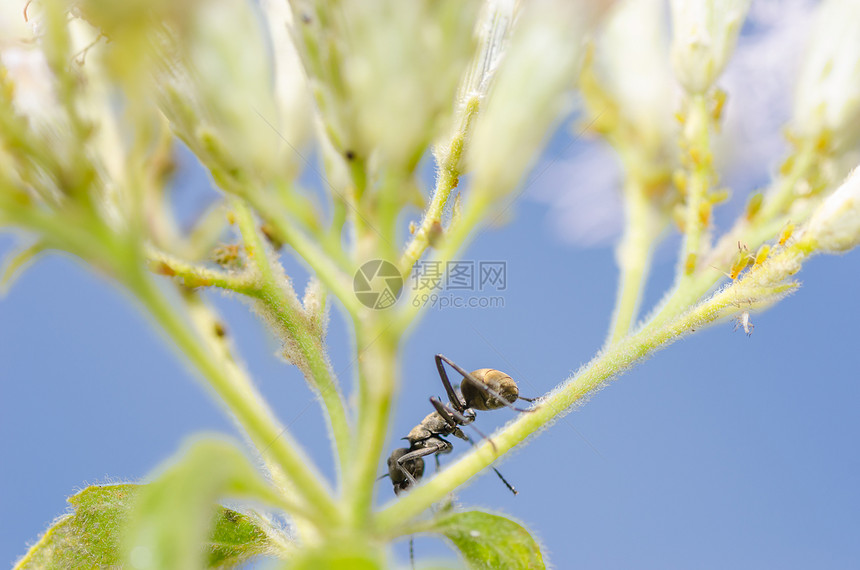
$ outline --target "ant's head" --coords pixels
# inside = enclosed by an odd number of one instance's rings
[[[397,494],[412,487],[414,483],[418,481],[422,478],[425,467],[425,463],[422,457],[414,457],[398,465],[398,460],[411,451],[407,448],[398,448],[393,451],[387,462],[388,466],[389,476],[394,486],[394,492]]]

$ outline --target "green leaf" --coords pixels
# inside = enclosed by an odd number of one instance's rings
[[[215,518],[218,498],[227,496],[257,499],[275,505],[282,503],[278,495],[237,447],[230,443],[213,439],[204,439],[191,444],[160,477],[143,489],[130,518],[127,539],[123,546],[131,569],[181,570],[217,566],[230,566],[262,552],[275,553],[274,544],[262,530],[248,527],[246,519],[237,513],[220,511]],[[203,545],[208,553],[206,561]]]
[[[460,552],[470,568],[485,570],[503,568],[513,570],[517,569],[542,570],[545,566],[538,543],[522,525],[506,517],[480,511],[467,511],[463,512],[448,512],[433,520],[426,526],[421,527],[422,531],[441,534],[450,540]]]
[[[19,570],[54,568],[75,568],[118,567],[122,564],[121,537],[135,503],[141,493],[143,485],[123,484],[106,486],[90,486],[68,499],[75,509],[74,513],[60,517],[18,563],[14,569]],[[215,528],[205,549],[209,552],[207,567],[230,567],[270,550],[268,536],[259,521],[227,508],[217,507]]]

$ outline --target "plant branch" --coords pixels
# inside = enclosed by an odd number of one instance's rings
[[[397,357],[400,334],[391,327],[388,320],[371,315],[356,321],[357,341],[359,345],[358,365],[360,386],[358,435],[355,458],[348,476],[345,495],[350,507],[351,522],[355,525],[364,525],[370,516],[377,472],[387,435],[395,389],[397,385],[398,361]]]
[[[330,492],[323,483],[324,479],[314,468],[310,460],[301,450],[286,429],[280,426],[250,381],[238,367],[226,367],[198,335],[192,333],[155,284],[145,274],[141,273],[133,278],[126,278],[125,283],[128,288],[148,311],[173,342],[174,346],[188,359],[209,383],[263,455],[269,455],[286,475],[307,506],[307,514],[313,514],[315,526],[322,531],[338,520],[338,512]]]
[[[405,278],[411,270],[440,232],[443,212],[453,190],[459,182],[461,160],[467,136],[471,132],[473,121],[479,109],[479,97],[473,97],[467,102],[460,128],[455,133],[446,147],[440,148],[436,155],[437,165],[437,178],[432,198],[421,222],[401,257],[400,264],[401,273]]]
[[[248,256],[255,266],[260,278],[257,290],[252,293],[264,306],[286,338],[291,356],[310,384],[318,393],[328,417],[341,469],[345,471],[352,443],[351,430],[340,388],[330,366],[320,334],[310,324],[295,294],[285,288],[284,277],[274,266],[263,238],[257,230],[254,218],[250,210],[240,198],[234,198],[232,202]]]
[[[684,283],[700,266],[702,257],[709,247],[707,236],[711,209],[707,194],[713,179],[712,156],[709,136],[713,121],[709,111],[705,94],[690,95],[687,115],[684,126],[683,139],[691,163],[688,181],[686,185],[686,197],[684,223],[684,240],[679,262],[679,282]]]
[[[280,216],[270,216],[266,213],[268,209],[265,202],[255,193],[242,197],[270,224],[274,227],[279,237],[292,247],[299,256],[312,268],[314,272],[325,285],[340,301],[348,313],[357,314],[362,308],[355,296],[349,279],[332,259],[312,240]]]
[[[649,320],[653,324],[661,324],[701,298],[722,279],[739,244],[754,250],[768,240],[772,239],[791,221],[798,223],[805,221],[812,209],[812,204],[798,212],[793,212],[795,219],[791,219],[786,212],[796,194],[797,185],[815,174],[817,145],[810,143],[802,145],[798,153],[787,161],[789,166],[766,194],[760,208],[747,209],[738,219],[730,230],[722,237],[695,273],[686,279],[678,281],[674,289]]]
[[[626,217],[625,232],[617,248],[616,255],[620,273],[613,319],[606,345],[613,344],[628,334],[636,318],[642,294],[650,269],[652,252],[655,242],[659,236],[661,223],[640,182],[631,177],[625,185],[625,213]]]
[[[212,286],[246,295],[254,295],[258,289],[258,284],[253,275],[246,273],[231,273],[215,270],[188,262],[150,246],[147,250],[147,257],[150,261],[151,269],[154,273],[178,278],[184,286],[189,288],[208,287]]]
[[[478,188],[473,188],[470,196],[462,213],[453,219],[441,238],[436,254],[431,260],[444,268],[464,247],[475,233],[491,203],[489,195]],[[402,334],[414,321],[426,304],[422,303],[420,298],[422,294],[419,290],[415,290],[394,319],[394,328]],[[444,274],[439,276],[439,280],[444,279]]]

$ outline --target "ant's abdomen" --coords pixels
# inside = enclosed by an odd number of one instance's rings
[[[518,397],[518,387],[512,378],[505,373],[495,369],[483,368],[471,372],[471,376],[488,388],[506,400],[508,404],[514,403]],[[461,392],[465,400],[471,408],[484,411],[497,409],[506,405],[497,398],[468,381],[463,381],[460,387]]]

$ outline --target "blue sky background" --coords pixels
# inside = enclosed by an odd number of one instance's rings
[[[860,445],[858,322],[860,318],[860,251],[843,256],[814,258],[799,275],[803,288],[767,312],[751,316],[756,330],[749,338],[727,322],[699,332],[651,358],[599,392],[584,405],[505,458],[499,468],[521,493],[514,498],[491,473],[479,478],[457,495],[460,504],[498,510],[522,521],[543,543],[545,556],[558,568],[855,568],[860,566]],[[185,438],[202,431],[236,435],[225,414],[130,301],[101,278],[67,257],[52,254],[29,268],[0,304],[0,564],[12,563],[65,507],[64,498],[87,484],[140,480],[176,450]],[[506,261],[508,282],[503,308],[429,310],[404,345],[403,381],[389,448],[430,410],[428,396],[443,394],[431,356],[440,351],[467,368],[494,367],[513,375],[525,395],[543,395],[590,359],[603,343],[614,298],[616,274],[610,235],[584,244],[581,233],[562,231],[576,223],[549,195],[573,172],[587,182],[596,170],[613,180],[611,162],[584,163],[586,148],[561,136],[554,142],[507,225],[482,231],[462,259]],[[275,357],[277,346],[240,300],[213,294],[252,374],[272,406],[330,478],[333,468],[320,410],[298,373]],[[670,236],[657,252],[644,306],[652,307],[671,283],[678,236]],[[735,171],[736,197],[718,212],[717,223],[725,227],[744,200],[744,193],[763,181],[778,155],[771,155],[756,166]],[[329,342],[334,369],[347,387],[352,379],[351,344],[340,312],[333,311]],[[206,181],[193,171],[177,182],[185,194],[183,209],[193,210]],[[417,556],[455,559],[438,539],[416,539]],[[513,411],[479,413],[478,425],[486,433],[512,418]],[[287,267],[298,283],[305,282],[302,269],[291,261]],[[389,483],[379,482],[380,502],[393,498]],[[14,241],[7,235],[0,236],[0,253],[6,253]],[[397,561],[406,564],[405,543],[396,549]],[[611,207],[612,185],[602,189]]]

